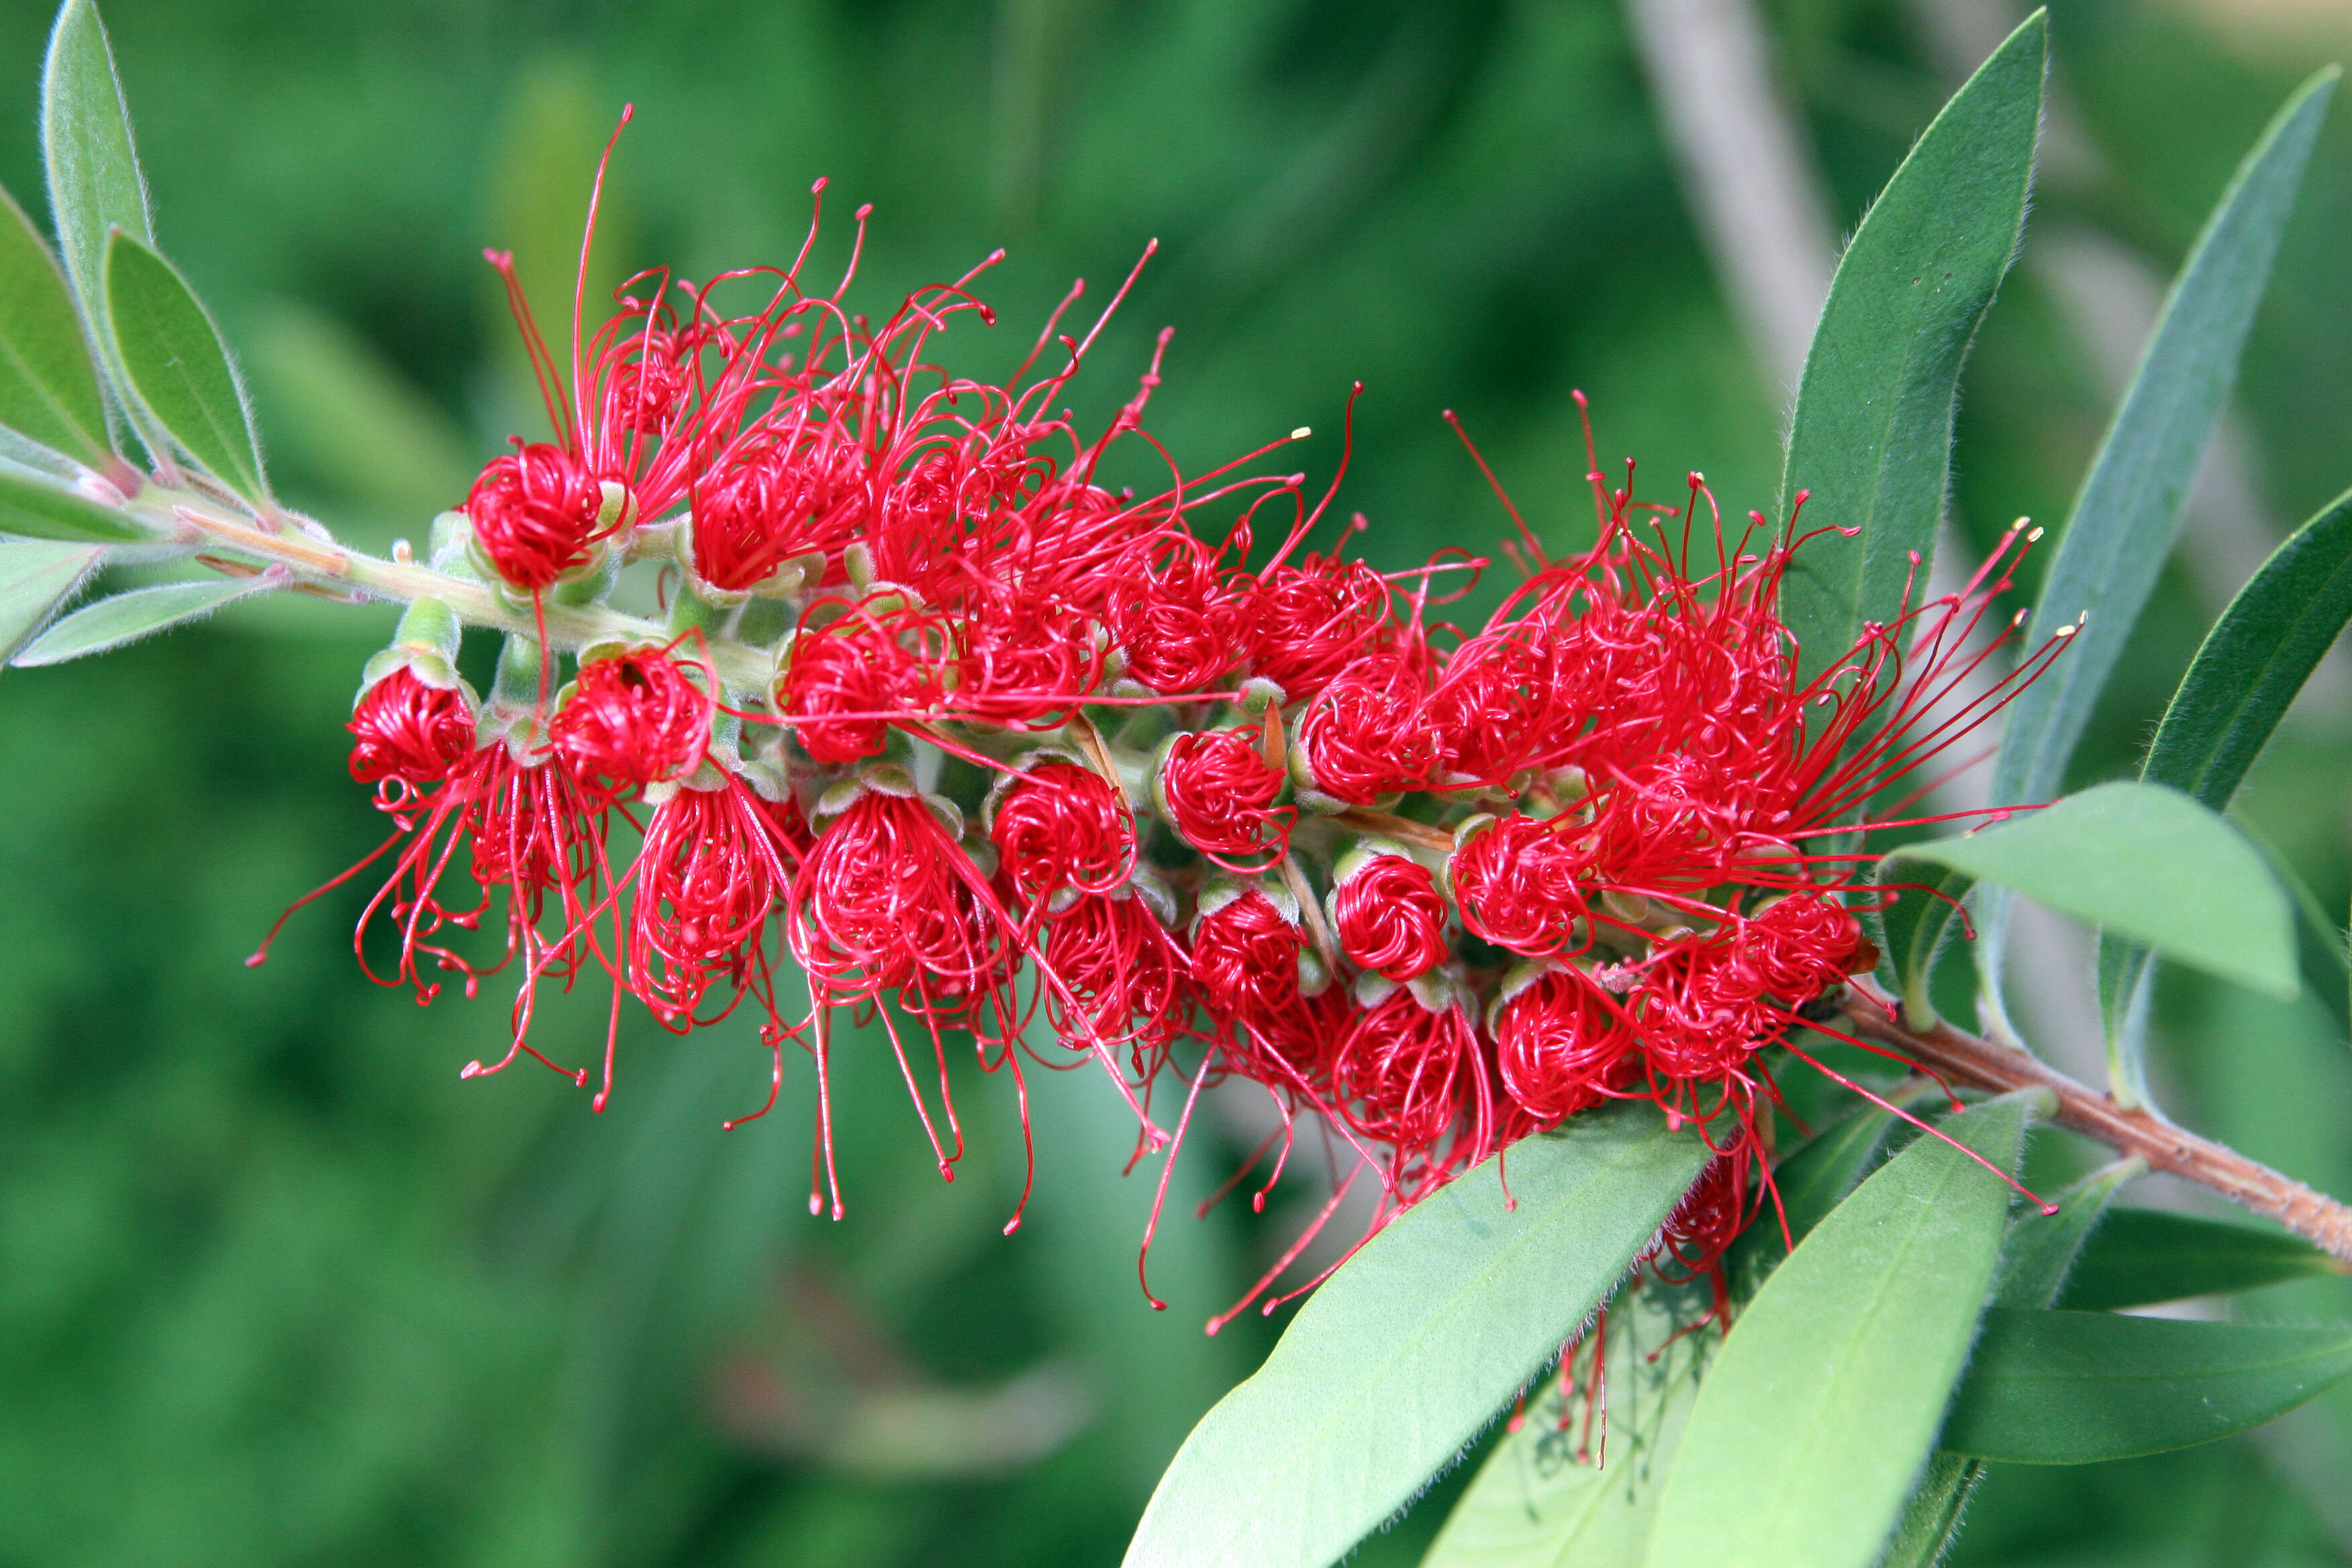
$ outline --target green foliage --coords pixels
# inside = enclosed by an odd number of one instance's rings
[[[2160,721],[2140,776],[2180,790],[2216,811],[2225,809],[2286,711],[2352,616],[2352,495],[2339,498],[2290,537],[2241,590],[2210,630]],[[2101,942],[2098,975],[2111,1051],[2137,1083],[2140,1047],[2133,1020],[2150,972],[2150,955],[2145,948]],[[2307,920],[2314,901],[2289,869],[2284,875]]]
[[[107,651],[145,637],[204,618],[228,603],[278,585],[265,577],[254,576],[162,584],[114,594],[60,618],[15,655],[14,662],[20,667],[53,665]]]
[[[1998,1259],[2010,1189],[1961,1149],[1937,1137],[1921,1137],[1872,1176],[1813,1230],[1766,1282],[1737,1323],[1700,1392],[1659,1507],[1647,1568],[1734,1564],[1864,1568],[1878,1556],[1932,1444],[1949,1392],[1961,1369]],[[1948,1120],[1942,1131],[2002,1170],[2013,1167],[2022,1145],[2029,1103],[2011,1096]]]
[[[1669,1133],[1654,1109],[1634,1104],[1572,1118],[1560,1131],[1529,1138],[1461,1176],[1385,1227],[1303,1307],[1265,1363],[1196,1426],[1154,1493],[1126,1558],[1127,1563],[1315,1568],[1334,1562],[1418,1491],[1602,1301],[1705,1164],[1708,1152],[1694,1128]]]
[[[145,540],[148,535],[125,513],[56,486],[0,469],[0,534],[28,538],[113,543]]]
[[[37,633],[60,604],[68,601],[98,563],[101,552],[97,546],[47,542],[0,542],[0,662],[5,662]]]
[[[128,233],[113,234],[104,255],[106,325],[121,366],[126,391],[179,449],[239,495],[257,501],[268,494],[248,400],[216,325],[171,262]]]
[[[2243,350],[2339,73],[2332,67],[2305,82],[2278,112],[2215,206],[2181,271],[2075,501],[2043,582],[2026,636],[2029,647],[2076,627],[2063,656],[2008,705],[1991,787],[1996,804],[2038,804],[2058,795],[2075,746],[2154,587],[2178,531],[2181,503],[2238,374]],[[1989,1009],[1999,1015],[2005,903],[1997,896],[1982,900],[1984,994]],[[2137,1054],[2123,1031],[2111,1029],[2111,1076],[2119,1094],[2145,1099]]]
[[[2140,1306],[2199,1296],[2253,1289],[2292,1279],[2342,1274],[2345,1266],[2301,1238],[2242,1223],[2150,1209],[2123,1208],[2114,1211],[2088,1244],[2055,1304],[2071,1310],[2093,1310]]]
[[[6,192],[0,193],[0,426],[94,467],[109,457],[104,405],[95,369],[65,281],[38,231]]]
[[[40,126],[52,220],[57,226],[68,273],[88,315],[98,316],[104,295],[101,281],[109,235],[118,229],[142,242],[152,242],[149,199],[110,41],[93,0],[68,0],[58,11],[44,73]]]
[[[1892,620],[1917,561],[1932,557],[1948,481],[1958,384],[1970,344],[2017,248],[2030,189],[2047,56],[2047,18],[2039,12],[2015,31],[1928,127],[1856,232],[1842,260],[1807,357],[1790,430],[1780,504],[1787,517],[1801,489],[1811,493],[1798,526],[1831,530],[1794,558],[1782,586],[1782,616],[1799,640],[1805,674],[1816,674],[1853,647],[1864,624]]]
[[[2177,1321],[2091,1312],[1996,1308],[1990,1310],[1940,1440],[1953,1452],[2018,1463],[2073,1465],[2126,1458],[2208,1442],[2261,1424],[2303,1404],[2352,1373],[2352,1331],[2337,1329]]]
[[[2137,782],[2096,787],[1986,830],[1909,845],[1888,858],[1950,866],[2086,921],[2147,943],[2165,955],[2274,995],[2291,997],[2298,992],[2291,911],[2259,851],[2211,811],[2175,790]]]
[[[1665,1285],[1648,1280],[1626,1291],[1607,1311],[1605,1421],[1595,1412],[1588,1349],[1574,1394],[1564,1394],[1557,1379],[1527,1402],[1523,1423],[1496,1446],[1423,1561],[1422,1568],[1641,1568],[1662,1482],[1669,1471],[1717,1339],[1702,1318],[1713,1302],[1706,1284]]]

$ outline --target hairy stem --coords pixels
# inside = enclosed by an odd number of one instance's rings
[[[530,602],[518,603],[488,584],[439,572],[412,561],[384,560],[293,529],[272,531],[198,493],[150,486],[128,508],[164,533],[192,542],[199,540],[264,564],[282,564],[299,584],[343,589],[370,599],[404,604],[428,597],[443,601],[467,625],[536,637],[539,628]],[[565,605],[549,597],[540,608],[548,641],[559,650],[575,650],[601,641],[667,642],[672,637],[660,625],[604,606]],[[733,689],[765,694],[772,668],[772,654],[715,637],[704,645],[722,681]]]
[[[2038,1086],[2056,1095],[2058,1123],[2145,1159],[2151,1169],[2172,1173],[2275,1220],[2352,1267],[2352,1208],[2221,1144],[2179,1128],[2145,1109],[2125,1109],[2108,1096],[2083,1085],[2023,1051],[1940,1024],[1922,1033],[1903,1026],[1897,1002],[1866,979],[1855,979],[1848,984],[1848,1016],[1856,1034],[1890,1047],[1921,1066],[1956,1081],[2000,1092]]]

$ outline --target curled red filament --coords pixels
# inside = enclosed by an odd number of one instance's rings
[[[464,506],[481,552],[503,580],[519,589],[538,593],[589,563],[593,545],[599,537],[604,492],[597,475],[564,447],[544,443],[526,444],[517,439],[514,451],[491,459],[478,478]]]
[[[1395,655],[1377,655],[1355,661],[1324,689],[1300,717],[1297,732],[1318,790],[1348,804],[1366,805],[1387,795],[1424,787],[1439,760],[1441,738],[1425,712],[1426,690],[1419,669]]]
[[[1265,762],[1257,737],[1245,728],[1178,735],[1169,745],[1159,770],[1159,785],[1171,826],[1204,856],[1227,869],[1252,875],[1278,862],[1286,852],[1296,808],[1273,805],[1285,784],[1284,776]]]
[[[759,942],[768,916],[789,882],[784,848],[772,816],[741,781],[730,778],[719,790],[679,789],[652,814],[636,862],[627,978],[630,990],[673,1027],[690,1019],[715,977],[729,978],[740,989],[765,979]]]
[[[1553,968],[1502,1002],[1493,1016],[1498,1075],[1510,1099],[1545,1127],[1601,1102],[1625,1083],[1635,1064],[1636,1037],[1629,1022],[1580,973]]]
[[[1569,817],[1542,821],[1513,814],[1475,832],[1453,853],[1449,872],[1465,925],[1485,941],[1528,957],[1551,957],[1581,946],[1590,937],[1577,927],[1589,914],[1583,884],[1592,872],[1593,858],[1589,843],[1570,837],[1577,828]]]
[[[416,788],[446,782],[468,760],[475,747],[476,717],[461,689],[428,686],[404,664],[376,681],[362,697],[346,726],[354,738],[349,765],[352,779],[362,784],[393,786],[404,801]]]
[[[1264,575],[1250,593],[1244,613],[1252,673],[1279,684],[1292,701],[1315,696],[1356,658],[1388,648],[1397,637],[1388,620],[1391,594],[1388,583],[1363,562],[1307,555],[1298,566],[1276,566]]]
[[[1136,845],[1134,824],[1124,798],[1094,771],[1071,763],[1048,760],[1022,772],[995,803],[989,832],[1001,855],[1003,869],[1023,899],[1040,903],[1066,889],[1087,894],[1107,894],[1124,885],[1134,867]]]
[[[603,804],[631,796],[649,784],[683,779],[704,757],[716,703],[709,691],[677,662],[657,648],[639,648],[582,665],[572,692],[549,728],[552,747],[593,801]]]
[[[1450,952],[1445,938],[1448,910],[1429,870],[1409,858],[1391,853],[1374,856],[1336,888],[1333,896],[1336,931],[1342,950],[1353,963],[1391,980],[1403,981],[1420,976],[1444,961]]]
[[[1265,1025],[1300,1003],[1299,957],[1307,943],[1304,932],[1263,893],[1252,889],[1197,919],[1192,936],[1192,969],[1200,995],[1212,1011],[1232,1022],[1246,1026]]]

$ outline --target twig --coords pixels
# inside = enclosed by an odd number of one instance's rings
[[[2152,1169],[2169,1172],[2280,1223],[2352,1267],[2352,1208],[2217,1142],[2189,1132],[2143,1109],[2128,1110],[2024,1052],[1941,1024],[1924,1033],[1915,1033],[1901,1025],[1896,1003],[1866,979],[1849,983],[1849,1016],[1856,1034],[1895,1048],[1917,1064],[1972,1086],[2003,1092],[2038,1085],[2057,1096],[2056,1121],[2126,1152],[2141,1155]]]

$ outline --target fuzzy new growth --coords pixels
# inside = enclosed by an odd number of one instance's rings
[[[1315,537],[1334,495],[1308,507],[1301,477],[1243,471],[1288,438],[1202,475],[1134,492],[1104,477],[1110,447],[1138,446],[1168,336],[1107,428],[1082,433],[1061,405],[1109,316],[1065,333],[1075,288],[1002,384],[958,376],[933,358],[945,332],[993,321],[965,278],[919,291],[878,321],[844,305],[856,258],[829,291],[805,285],[815,222],[788,267],[742,268],[698,286],[640,273],[597,325],[583,291],[561,363],[509,282],[553,431],[488,463],[435,560],[547,610],[604,595],[631,562],[659,568],[672,641],[587,647],[568,679],[545,632],[512,639],[488,703],[410,648],[361,698],[351,765],[391,820],[390,873],[361,927],[373,973],[431,1001],[442,974],[519,973],[513,1055],[526,1050],[536,988],[600,974],[680,1033],[752,1003],[780,1080],[795,1041],[818,1077],[820,1167],[828,1181],[836,1013],[877,1014],[944,1173],[963,1147],[946,1064],[952,1035],[1020,1085],[1028,1066],[1097,1065],[1139,1117],[1139,1155],[1171,1141],[1144,1108],[1179,1100],[1179,1142],[1205,1085],[1246,1080],[1270,1098],[1283,1124],[1271,1186],[1303,1124],[1379,1190],[1375,1226],[1514,1138],[1617,1100],[1643,1099],[1707,1127],[1722,1155],[1666,1228],[1661,1267],[1703,1274],[1758,1207],[1773,1071],[1802,1009],[1875,962],[1857,918],[1885,894],[1864,880],[1863,818],[2042,669],[2054,640],[1972,704],[1952,699],[1988,655],[1979,626],[2024,549],[2013,537],[1959,596],[1910,605],[1805,676],[1777,606],[1781,576],[1810,537],[1796,519],[1727,530],[1697,476],[1669,508],[1592,472],[1596,542],[1554,557],[1521,525],[1505,550],[1523,575],[1483,626],[1432,628],[1423,618],[1486,564],[1452,553],[1388,574]],[[615,868],[609,847],[642,832],[634,862]]]

